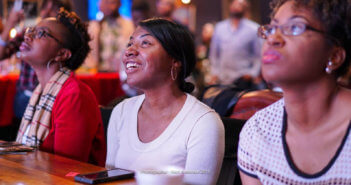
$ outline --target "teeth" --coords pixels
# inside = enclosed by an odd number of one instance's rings
[[[126,66],[127,69],[136,68],[139,66],[137,63],[127,63]]]

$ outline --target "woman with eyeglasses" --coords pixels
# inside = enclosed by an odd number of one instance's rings
[[[351,184],[351,137],[350,133],[351,127],[351,91],[338,85],[337,79],[345,73],[349,67],[351,54],[351,0],[274,0],[272,4],[273,10],[273,16],[270,24],[259,28],[258,33],[265,41],[262,51],[262,72],[264,79],[282,88],[284,93],[284,98],[254,115],[245,125],[241,132],[238,150],[238,165],[243,184]]]
[[[90,39],[87,31],[86,26],[74,12],[68,12],[62,8],[56,18],[52,17],[43,20],[33,28],[28,28],[25,33],[23,42],[20,47],[21,59],[31,65],[35,71],[39,80],[39,84],[34,91],[24,114],[17,137],[18,142],[52,153],[103,166],[105,161],[106,150],[106,146],[103,127],[97,102],[93,93],[90,88],[75,78],[73,71],[82,64],[90,49],[88,43]]]

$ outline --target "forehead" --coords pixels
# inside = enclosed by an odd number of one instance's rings
[[[312,10],[309,8],[302,6],[297,6],[295,2],[293,1],[287,1],[279,7],[276,13],[274,14],[273,19],[274,22],[284,22],[291,19],[295,18],[295,17],[304,19],[308,22],[314,25],[319,25],[321,24],[319,20],[314,16]]]
[[[140,26],[138,26],[134,32],[132,36],[135,40],[135,38],[140,38],[142,36],[149,36],[153,37],[150,32],[147,31],[147,30]]]
[[[61,37],[59,36],[63,35],[66,30],[66,28],[54,18],[52,17],[53,18],[48,18],[43,20],[36,25],[37,28],[43,28],[55,36]]]

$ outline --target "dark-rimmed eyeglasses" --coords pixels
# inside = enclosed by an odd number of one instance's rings
[[[41,28],[32,27],[28,27],[25,32],[25,35],[30,36],[34,39],[39,39],[43,37],[50,37],[60,44],[60,45],[64,46],[62,45],[64,44],[55,37],[47,31],[45,29]]]
[[[288,23],[281,25],[275,25],[269,24],[260,26],[258,29],[257,34],[260,38],[267,39],[268,37],[269,36],[275,34],[278,28],[281,30],[282,34],[289,36],[297,36],[303,33],[307,30],[311,30],[319,33],[323,33],[324,35],[324,31],[319,30],[308,25],[302,22],[288,22]]]

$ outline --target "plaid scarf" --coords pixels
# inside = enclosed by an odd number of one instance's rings
[[[22,143],[23,137],[26,137],[26,145],[33,147],[38,147],[45,139],[49,133],[51,126],[51,114],[54,103],[57,95],[61,90],[62,86],[69,77],[72,71],[67,68],[62,68],[53,75],[43,89],[40,84],[36,87],[31,98],[30,99],[21,122],[16,141]],[[28,135],[24,135],[28,127],[30,127]]]

